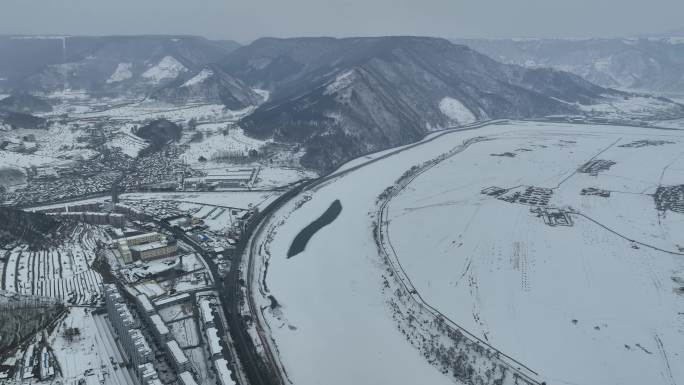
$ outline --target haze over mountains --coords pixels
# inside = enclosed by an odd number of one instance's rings
[[[137,92],[148,93],[159,85],[200,71],[205,65],[219,61],[240,45],[231,41],[211,41],[200,37],[182,36],[115,36],[111,37],[0,37],[0,52],[4,58],[0,63],[0,88],[9,89],[18,88],[33,91],[53,92],[65,88],[86,90],[94,96]]]
[[[675,33],[671,36],[663,36],[643,38],[587,39],[479,39],[454,40],[459,43],[465,44],[499,61],[533,68],[540,67],[549,67],[574,73],[598,85],[615,88],[678,93],[684,92],[684,33],[680,34]]]
[[[66,38],[0,37],[0,55],[9,59],[0,64],[0,91],[7,93],[17,91],[54,96],[67,89],[82,90],[95,97],[133,96],[143,100],[163,102],[181,106],[190,103],[221,104],[232,110],[255,109],[238,123],[249,136],[302,146],[301,165],[325,172],[356,156],[415,141],[433,130],[491,119],[510,118],[514,119],[537,118],[553,115],[606,115],[605,105],[624,104],[628,110],[635,95],[608,88],[642,88],[660,91],[678,90],[677,75],[680,45],[661,40],[615,41],[467,41],[473,46],[510,64],[503,64],[468,47],[438,38],[416,37],[260,39],[239,49],[237,43],[184,36],[128,36],[124,37],[70,37]],[[684,116],[684,107],[665,99],[639,98],[638,109],[639,115]],[[658,52],[647,60],[644,52]],[[535,55],[552,58],[534,61]],[[651,68],[660,68],[660,72],[651,75]],[[637,54],[644,56],[641,61],[632,59]],[[612,57],[601,62],[598,57]],[[594,63],[589,70],[584,63]],[[555,50],[568,54],[554,55]]]
[[[313,168],[328,170],[344,160],[365,153],[414,141],[430,130],[487,119],[536,117],[557,114],[577,113],[579,109],[567,103],[589,104],[600,99],[602,94],[613,92],[593,85],[574,75],[551,70],[528,70],[520,67],[501,64],[464,46],[455,45],[443,39],[406,37],[337,39],[321,38],[287,39],[261,39],[246,47],[240,48],[227,58],[224,69],[245,82],[272,91],[271,99],[242,121],[242,125],[248,133],[261,138],[272,137],[278,140],[303,142],[307,149],[302,163]]]

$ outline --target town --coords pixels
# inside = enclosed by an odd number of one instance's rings
[[[231,271],[234,250],[249,220],[259,212],[259,206],[272,201],[269,195],[243,207],[173,200],[132,198],[122,199],[115,193],[110,198],[45,206],[30,210],[58,220],[67,240],[58,247],[36,250],[17,244],[0,251],[1,290],[12,297],[0,302],[0,308],[38,299],[44,301],[43,310],[54,309],[55,316],[50,325],[38,324],[46,330],[37,334],[29,332],[0,359],[0,383],[27,382],[46,382],[58,377],[80,384],[212,384],[221,385],[246,383],[244,371],[236,357],[226,315],[227,308],[217,283]],[[254,178],[256,171],[246,170],[231,178]],[[69,353],[85,356],[83,362],[72,362]],[[198,184],[224,182],[201,179],[192,182]],[[88,341],[89,334],[98,342]]]

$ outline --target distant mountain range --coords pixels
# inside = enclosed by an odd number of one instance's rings
[[[101,37],[21,37],[5,36],[0,38],[0,77],[0,88],[5,90],[20,89],[38,92],[52,92],[66,89],[83,89],[95,95],[145,94],[175,80],[181,75],[190,77],[203,69],[206,65],[220,61],[240,45],[231,41],[211,41],[203,38],[190,36],[123,36]]]
[[[465,44],[503,63],[515,64],[531,68],[545,67],[558,69],[574,73],[593,83],[607,87],[653,92],[684,93],[684,33],[673,33],[669,36],[663,36],[643,38],[615,39],[477,39],[455,40],[456,43]]]
[[[215,65],[209,65],[202,68],[199,72],[184,74],[167,84],[155,90],[151,94],[149,98],[174,104],[184,104],[194,102],[221,104],[232,110],[238,110],[250,106],[254,106],[263,101],[263,97],[258,94],[239,80],[231,76]]]
[[[301,143],[307,151],[301,161],[304,165],[324,171],[330,170],[346,160],[362,154],[415,141],[431,130],[487,119],[506,118],[530,118],[561,114],[585,114],[583,106],[602,103],[611,98],[626,99],[628,94],[595,85],[576,75],[552,69],[530,68],[500,63],[463,45],[457,45],[443,39],[410,37],[336,39],[326,38],[277,39],[261,39],[232,53],[223,64],[224,70],[249,85],[271,91],[271,98],[239,123],[248,134],[258,137]],[[676,115],[682,113],[682,107],[671,103]]]
[[[672,118],[684,116],[684,107],[666,99],[640,97],[638,103],[629,102],[635,95],[607,87],[678,90],[684,66],[678,64],[680,45],[662,39],[565,41],[470,40],[465,42],[507,63],[501,63],[474,49],[439,38],[411,37],[261,39],[242,47],[233,42],[183,36],[127,36],[123,37],[0,37],[0,92],[21,91],[51,96],[65,89],[83,89],[93,96],[126,96],[175,104],[204,103],[222,104],[232,110],[254,108],[253,112],[238,122],[249,136],[294,144],[303,151],[302,165],[327,172],[349,159],[367,153],[412,142],[434,130],[488,119],[509,118],[537,118],[552,115],[606,115],[636,105],[639,117],[657,116]],[[42,113],[46,106],[28,98],[15,96],[0,103],[13,108],[12,113]],[[17,126],[4,117],[6,125]]]

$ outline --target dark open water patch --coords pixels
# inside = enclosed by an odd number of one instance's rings
[[[333,222],[339,215],[342,210],[342,206],[340,200],[335,200],[321,216],[301,230],[297,236],[294,239],[287,253],[287,258],[290,258],[304,251],[309,241],[316,232]]]

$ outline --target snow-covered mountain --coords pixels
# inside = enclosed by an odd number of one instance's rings
[[[6,79],[0,83],[0,90],[22,89],[32,91],[52,92],[66,89],[82,89],[94,95],[105,94],[139,93],[143,94],[182,75],[198,71],[207,64],[219,61],[237,47],[237,43],[226,41],[211,41],[200,37],[182,36],[121,36],[99,37],[0,37],[0,78]]]
[[[239,80],[227,74],[216,66],[207,66],[196,72],[189,73],[184,76],[179,76],[172,82],[154,91],[150,96],[153,99],[176,104],[184,104],[190,102],[199,102],[224,105],[231,110],[239,110],[249,106],[255,106],[262,102],[263,98]]]
[[[597,104],[609,98],[625,98],[629,95],[597,86],[575,75],[555,70],[502,64],[463,45],[456,45],[444,39],[412,37],[261,39],[232,53],[224,63],[224,69],[249,85],[271,91],[271,99],[241,121],[241,125],[249,135],[303,144],[307,152],[302,159],[303,164],[321,170],[330,170],[343,161],[362,154],[412,142],[435,129],[464,124],[479,120],[502,118],[530,118],[558,114],[584,114],[582,106]]]
[[[675,93],[684,93],[684,37],[672,35],[645,38],[609,39],[477,39],[455,40],[455,42],[467,45],[501,62],[520,65],[532,68],[549,67],[571,72],[581,76],[587,80],[605,87]]]

